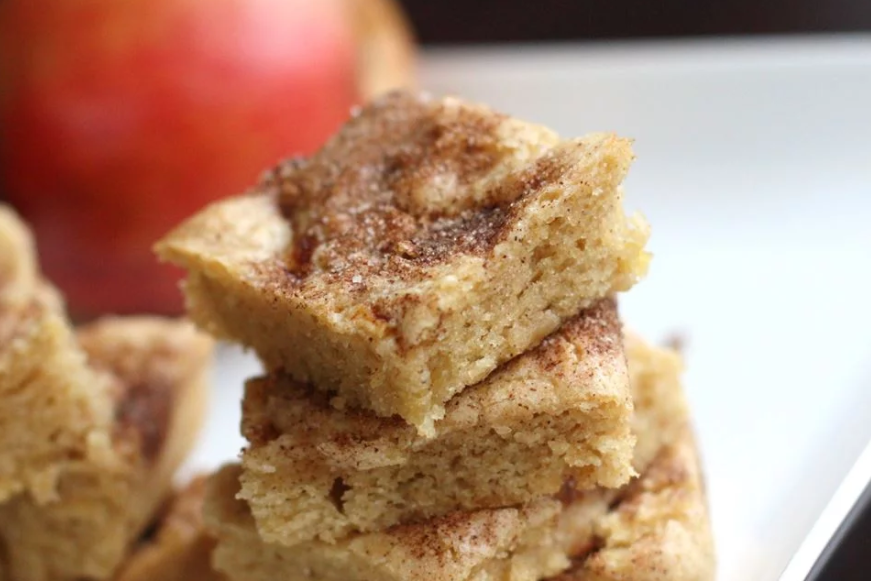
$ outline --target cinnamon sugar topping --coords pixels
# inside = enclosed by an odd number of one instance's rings
[[[537,175],[552,173],[560,164],[551,159],[524,172],[514,172],[556,143],[557,137],[544,129],[531,140],[505,139],[503,128],[514,122],[504,115],[451,99],[435,101],[405,93],[393,93],[375,102],[350,121],[322,150],[308,160],[292,159],[264,177],[262,187],[276,192],[281,211],[293,226],[294,242],[288,256],[289,271],[301,279],[313,271],[332,272],[351,269],[359,273],[388,271],[400,275],[409,268],[444,260],[453,254],[481,252],[493,246],[507,219],[513,202],[541,182]]]

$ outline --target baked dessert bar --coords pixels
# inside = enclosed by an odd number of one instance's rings
[[[610,507],[606,509],[600,499],[588,499],[561,518],[564,534],[575,536],[576,542],[569,550],[571,561],[570,569],[558,575],[553,581],[714,581],[715,557],[703,481],[691,431],[687,424],[677,423],[669,428],[676,438],[659,449],[642,477],[619,492],[609,491]],[[203,479],[197,479],[179,494],[157,531],[155,538],[135,552],[115,581],[189,581],[224,581],[229,578],[213,570],[210,561],[215,542],[203,526],[200,510],[205,490]],[[213,484],[213,495],[227,494],[222,501],[223,510],[239,512],[238,521],[226,520],[219,525],[232,537],[240,537],[252,545],[250,562],[236,562],[241,556],[226,549],[219,556],[219,562],[229,561],[231,567],[247,571],[239,580],[318,579],[315,575],[293,577],[276,558],[285,549],[275,547],[268,549],[252,535],[250,525],[237,528],[246,521],[244,503],[233,502],[231,495],[218,489],[221,485],[233,487],[233,479],[224,474],[217,476],[224,482]],[[520,574],[534,574],[518,556],[511,560],[521,565],[518,574],[510,579],[524,579]],[[505,570],[494,568],[488,579],[500,579]],[[574,523],[574,529],[567,529],[570,522]]]
[[[377,100],[357,114],[314,157],[287,161],[268,173],[250,194],[214,204],[182,225],[155,247],[160,257],[188,269],[185,290],[190,317],[209,332],[251,346],[272,370],[283,369],[296,379],[337,395],[334,405],[362,407],[385,417],[397,415],[430,436],[444,412],[444,403],[466,386],[478,383],[501,364],[532,347],[595,300],[629,288],[647,269],[646,224],[623,214],[621,183],[633,158],[629,141],[605,133],[563,141],[553,131],[451,98],[437,99],[397,92]]]
[[[191,447],[202,418],[206,388],[205,376],[212,342],[187,323],[150,318],[106,319],[79,330],[77,343],[87,355],[88,367],[93,376],[105,378],[112,417],[109,444],[110,458],[72,457],[57,470],[55,497],[45,502],[23,491],[0,505],[0,565],[8,581],[54,581],[109,578],[169,492],[171,476]],[[43,372],[61,374],[63,370],[48,368],[42,360]],[[26,409],[18,411],[25,416],[30,412]]]
[[[303,569],[296,564],[304,550],[265,544],[257,537],[244,503],[233,498],[239,468],[227,467],[212,479],[207,518],[223,540],[214,558],[214,565],[234,573],[236,581],[355,579],[469,579],[469,569],[482,581],[491,579],[538,580],[542,571],[570,567],[553,581],[713,581],[715,559],[703,479],[690,427],[677,421],[671,428],[677,439],[661,447],[641,477],[620,491],[598,491],[577,495],[570,492],[559,498],[563,504],[547,507],[562,513],[550,522],[556,528],[548,534],[532,522],[547,513],[543,505],[518,509],[490,511],[438,520],[428,532],[419,525],[410,525],[378,535],[363,535],[343,553],[334,545],[312,542],[307,560],[326,566]],[[211,547],[213,542],[207,531],[186,529],[180,535],[199,541],[178,545],[179,552],[164,551],[165,564],[183,562],[197,577],[174,577],[171,569],[160,579],[223,579],[216,572],[203,570],[205,559],[201,546]],[[147,577],[121,577],[120,581],[138,581]],[[508,545],[509,555],[496,553]],[[195,516],[184,524],[194,527]],[[526,534],[516,534],[525,527]]]
[[[715,558],[704,487],[692,434],[688,424],[670,426],[676,438],[659,449],[642,477],[620,491],[607,491],[602,497],[588,498],[580,505],[570,496],[562,497],[573,509],[559,519],[570,560],[570,568],[552,581],[714,581]],[[146,543],[133,554],[115,581],[188,581],[227,581],[227,577],[215,571],[210,562],[215,541],[203,526],[201,512],[205,490],[204,479],[197,479],[179,493],[157,530],[154,540]],[[273,547],[269,550],[251,534],[250,522],[245,526],[245,506],[217,488],[234,485],[232,476],[217,475],[224,483],[213,483],[213,494],[226,512],[238,510],[238,520],[227,519],[218,524],[229,536],[249,543],[253,551],[247,563],[225,546],[218,558],[220,564],[247,571],[239,580],[318,579],[315,575],[293,577],[276,557],[286,549]],[[534,574],[518,555],[510,560],[520,565],[518,574],[510,579],[522,579]],[[487,572],[499,579],[506,568],[495,567]],[[576,539],[573,546],[566,540],[570,536]]]
[[[330,542],[354,532],[378,531],[397,523],[423,520],[457,511],[510,506],[557,493],[568,477],[582,490],[600,486],[615,488],[627,483],[632,474],[634,437],[631,433],[632,403],[619,319],[614,301],[605,298],[572,319],[533,350],[510,361],[480,383],[465,390],[448,402],[445,418],[435,422],[435,435],[428,439],[397,418],[380,418],[369,412],[332,409],[324,395],[276,374],[248,381],[243,407],[242,430],[250,445],[242,455],[241,498],[248,502],[261,535],[268,542],[291,545],[317,537]]]
[[[309,580],[362,581],[388,580],[417,581],[450,581],[470,579],[503,579],[511,570],[512,580],[536,580],[559,573],[570,565],[568,555],[582,552],[593,540],[592,515],[604,514],[608,505],[605,493],[592,492],[576,498],[567,507],[555,498],[539,499],[524,507],[493,509],[456,513],[434,519],[425,523],[396,526],[381,532],[354,536],[334,544],[314,541],[289,547],[266,544],[258,535],[252,518],[244,501],[237,500],[239,467],[229,465],[210,480],[204,511],[206,525],[219,540],[213,554],[213,566],[235,581]]]
[[[667,432],[673,439],[666,444],[657,430],[638,438],[654,438],[649,447],[660,446],[641,478],[621,490],[601,489],[579,492],[569,480],[559,494],[516,507],[458,512],[420,523],[398,525],[381,532],[353,535],[334,543],[312,541],[291,546],[263,543],[246,503],[237,497],[240,468],[229,465],[210,480],[205,507],[205,524],[219,541],[213,553],[213,566],[236,581],[266,581],[274,579],[321,581],[423,581],[492,580],[533,581],[569,571],[581,579],[668,579],[651,576],[663,571],[688,574],[674,578],[706,580],[714,565],[704,495],[686,414],[672,417]],[[652,420],[638,425],[653,426]]]
[[[522,506],[456,512],[427,521],[393,526],[384,531],[350,535],[333,543],[314,540],[290,546],[264,543],[245,500],[238,499],[240,467],[230,466],[221,471],[210,483],[205,509],[206,525],[219,540],[213,556],[213,565],[236,581],[263,581],[277,578],[288,579],[364,581],[387,580],[478,580],[510,578],[514,580],[537,580],[567,570],[575,559],[592,551],[598,544],[596,523],[623,494],[618,490],[601,488],[580,492],[570,478],[556,496],[540,498]],[[655,450],[654,455],[640,456],[634,462],[640,472],[646,472],[658,451],[679,441],[688,418],[678,375],[680,369],[674,352],[655,348],[632,336],[635,356],[643,357],[647,372],[638,374],[633,388],[639,401],[633,423],[643,450]]]
[[[211,556],[215,543],[214,539],[206,533],[202,520],[202,508],[205,490],[206,477],[197,477],[176,493],[167,511],[155,526],[155,532],[137,546],[113,580],[118,581],[228,581],[225,576],[215,571],[211,565]]]
[[[40,287],[27,307],[13,311],[0,310],[0,453],[0,503],[19,493],[26,493],[40,504],[56,498],[57,480],[64,467],[84,459],[94,463],[112,464],[114,456],[111,443],[112,411],[109,378],[87,366],[84,352],[75,343],[69,323],[60,311],[52,289]]]
[[[714,581],[716,562],[705,489],[695,443],[689,426],[684,426],[676,442],[660,451],[650,468],[640,479],[632,483],[623,494],[618,504],[604,516],[598,518],[594,527],[595,543],[589,552],[576,555],[571,569],[557,577],[554,581]]]
[[[76,334],[93,367],[107,372],[115,379],[113,393],[115,416],[113,434],[138,443],[135,452],[147,466],[144,479],[136,480],[136,491],[132,501],[147,507],[142,512],[146,521],[169,494],[174,474],[192,448],[203,424],[208,406],[209,376],[212,360],[213,340],[199,331],[189,322],[153,316],[107,317],[79,328]]]
[[[0,403],[0,503],[17,494],[28,494],[37,504],[56,499],[57,478],[66,467],[84,460],[91,463],[111,465],[115,460],[112,444],[113,409],[110,395],[111,381],[109,377],[91,368],[86,361],[86,355],[77,343],[57,292],[41,278],[31,235],[27,228],[7,206],[0,204]]]

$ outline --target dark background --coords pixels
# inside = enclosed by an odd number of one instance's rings
[[[645,38],[687,36],[850,32],[871,31],[871,0],[557,0],[400,0],[414,24],[421,41],[427,44],[504,42],[515,41]]]

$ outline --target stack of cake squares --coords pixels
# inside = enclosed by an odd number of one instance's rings
[[[606,133],[565,140],[549,130],[455,99],[394,92],[361,109],[316,155],[281,163],[245,195],[215,203],[187,221],[157,245],[159,256],[188,270],[184,288],[190,318],[213,335],[249,346],[264,363],[265,374],[247,381],[242,409],[242,432],[248,443],[238,464],[225,466],[206,483],[204,515],[216,545],[211,557],[214,568],[231,580],[482,580],[713,578],[713,554],[704,491],[680,380],[680,355],[624,332],[615,295],[631,288],[647,270],[646,223],[624,214],[622,184],[633,157],[630,141]]]

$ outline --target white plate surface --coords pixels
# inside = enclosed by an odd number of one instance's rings
[[[721,581],[774,580],[792,556],[871,435],[871,37],[627,44],[491,49],[453,49],[427,53],[423,59],[423,86],[435,93],[454,93],[551,126],[568,136],[610,129],[635,138],[638,158],[627,185],[629,207],[642,210],[652,224],[654,260],[649,277],[622,301],[623,315],[631,325],[657,340],[679,331],[689,338],[687,384],[704,452],[719,555]],[[212,467],[235,456],[243,444],[238,432],[240,382],[258,368],[251,358],[227,347],[219,354],[214,408],[207,431],[186,472]]]

